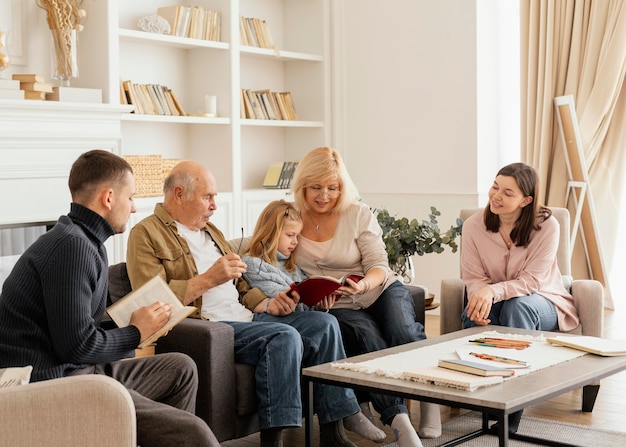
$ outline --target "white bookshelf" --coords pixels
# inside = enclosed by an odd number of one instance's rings
[[[121,80],[165,85],[173,90],[187,113],[203,112],[205,94],[217,96],[217,117],[191,116],[181,117],[127,114],[122,116],[122,154],[160,154],[166,158],[192,159],[206,165],[215,175],[221,197],[227,199],[216,214],[226,226],[222,228],[228,237],[237,237],[243,226],[247,233],[266,202],[285,195],[286,191],[266,191],[261,188],[267,167],[273,162],[298,159],[312,148],[330,144],[330,0],[197,0],[194,5],[221,12],[221,34],[219,42],[142,32],[136,24],[139,18],[156,13],[158,7],[189,3],[181,0],[105,0],[91,3],[89,14],[91,18],[81,33],[79,46],[80,86],[102,88],[105,103],[119,105],[119,84]],[[240,119],[240,93],[241,89],[284,91],[292,92],[299,117],[298,121]],[[276,50],[239,45],[239,19],[239,15],[267,20]]]

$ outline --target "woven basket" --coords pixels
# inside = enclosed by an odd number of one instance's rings
[[[136,184],[136,198],[145,197],[161,196],[163,189],[163,160],[161,155],[125,155],[124,157],[131,166],[133,170]]]
[[[187,160],[181,159],[163,159],[162,162],[162,166],[163,180],[164,180],[174,167],[179,163]]]
[[[165,159],[160,155],[125,155],[124,157],[133,169],[136,186],[135,198],[161,196],[163,195],[163,183],[165,178],[173,168],[184,159]]]

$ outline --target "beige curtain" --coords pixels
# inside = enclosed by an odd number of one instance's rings
[[[617,215],[622,202],[622,192],[626,167],[626,94],[624,86],[624,75],[626,68],[626,0],[520,0],[521,29],[522,129],[522,159],[537,168],[544,187],[541,194],[542,202],[555,206],[566,206],[567,167],[559,140],[560,136],[554,114],[553,97],[568,95],[573,96],[578,118],[585,160],[589,172],[590,188],[595,206],[601,249],[607,270],[612,263],[618,222]],[[571,267],[576,278],[589,278],[584,252],[579,240],[574,250]]]

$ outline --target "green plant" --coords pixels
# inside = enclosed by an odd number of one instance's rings
[[[449,246],[453,253],[459,249],[455,239],[460,235],[463,222],[459,217],[456,221],[456,225],[450,227],[447,231],[443,232],[439,229],[437,218],[441,214],[435,207],[431,207],[428,220],[417,221],[417,219],[409,219],[405,217],[398,218],[389,214],[386,209],[375,209],[374,212],[383,232],[383,240],[385,244],[390,266],[394,267],[399,264],[403,264],[406,257],[416,254],[421,256],[428,253],[440,253],[444,251],[445,246]]]

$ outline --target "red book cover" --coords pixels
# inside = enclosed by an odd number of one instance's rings
[[[364,276],[356,273],[351,273],[339,279],[327,276],[316,276],[308,278],[298,283],[291,284],[289,293],[294,290],[297,291],[300,296],[300,301],[310,307],[314,306],[326,296],[330,295],[336,290],[347,282],[344,281],[349,278],[355,282],[359,282]]]

